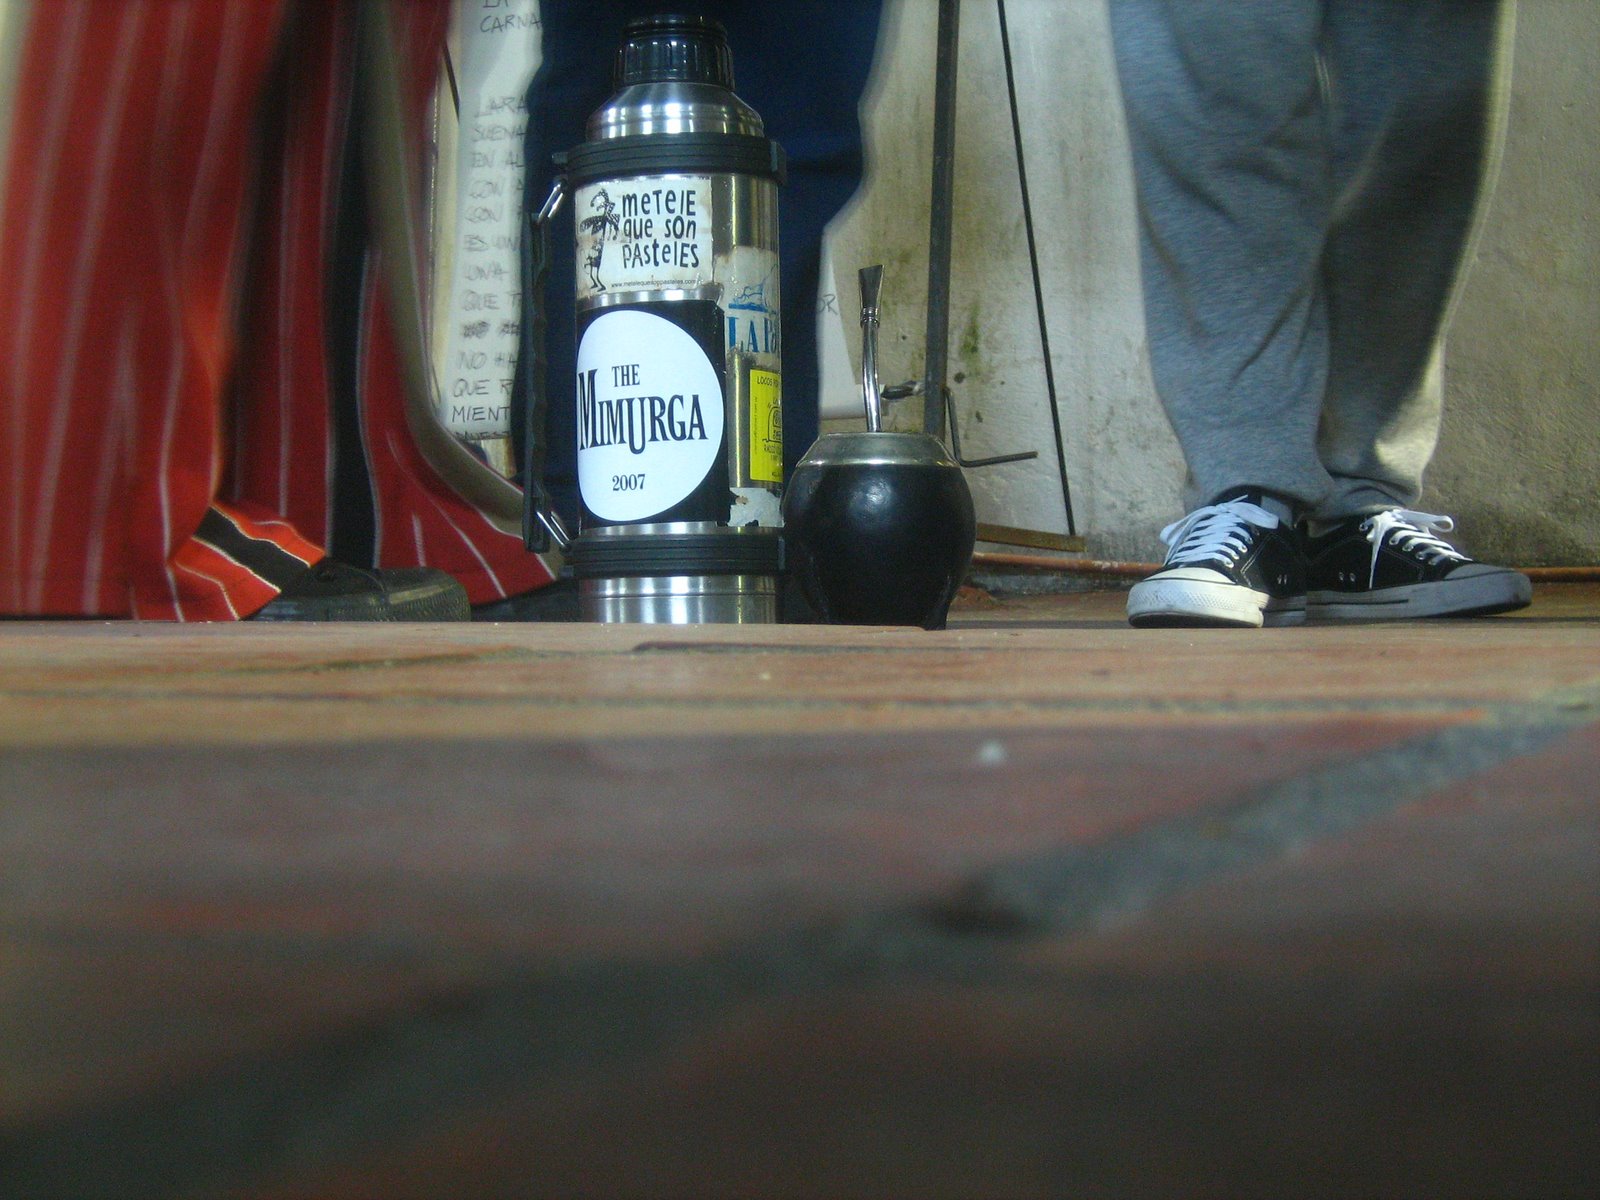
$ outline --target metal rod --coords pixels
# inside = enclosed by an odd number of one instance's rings
[[[1038,450],[1009,453],[970,460],[963,456],[953,398],[947,389],[946,402],[944,408],[948,418],[949,447],[952,456],[959,465],[965,468],[984,467],[1030,460],[1038,457]],[[880,393],[883,400],[901,400],[920,393],[923,386],[922,381],[909,381],[881,388]]]
[[[948,395],[945,409],[948,415],[948,429],[951,453],[958,465],[965,468],[977,468],[1030,460],[1038,457],[1038,450],[1033,450],[996,455],[973,459],[965,458],[962,451],[957,418]]]
[[[939,0],[935,84],[926,341],[924,379],[924,433],[939,437],[945,428],[946,376],[950,311],[950,278],[953,206],[959,19],[959,0]]]
[[[862,331],[861,378],[868,430],[872,432],[881,432],[882,401],[880,392],[876,359],[879,322],[879,300],[883,271],[883,267],[878,265],[860,269],[858,275],[861,305],[860,322]]]
[[[1123,562],[1083,559],[1071,559],[1048,556],[978,551],[972,555],[972,566],[976,568],[1008,568],[1051,573],[1101,575],[1141,580],[1160,569],[1162,564],[1151,562]]]
[[[1076,531],[1053,373],[1053,363],[1048,337],[1046,316],[1028,183],[1004,0],[997,0],[997,8],[1024,221],[1028,248],[1047,391],[1047,398],[1054,438],[1062,494],[1069,535],[1076,535]]]
[[[523,537],[528,549],[544,554],[552,542],[563,554],[569,551],[573,540],[544,487],[546,390],[545,373],[547,360],[546,331],[547,298],[545,284],[549,254],[549,222],[560,206],[565,192],[564,179],[558,176],[538,213],[525,212],[521,248],[523,339],[517,367],[523,382],[524,405],[523,488],[524,498]]]

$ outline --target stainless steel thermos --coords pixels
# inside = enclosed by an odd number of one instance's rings
[[[586,620],[678,623],[773,621],[777,619],[782,451],[777,194],[785,170],[781,147],[766,136],[761,118],[734,93],[731,55],[721,25],[700,17],[664,16],[629,22],[616,60],[613,96],[589,118],[585,142],[557,157],[557,187],[531,222],[527,241],[548,248],[548,221],[564,195],[572,200],[576,262],[576,413],[580,528],[571,539],[551,517],[536,479],[528,489],[530,547],[554,527],[578,582],[580,613]],[[527,289],[535,305],[544,252],[538,249]]]

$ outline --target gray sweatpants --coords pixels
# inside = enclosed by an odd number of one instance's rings
[[[1274,491],[1324,520],[1415,501],[1437,439],[1440,411],[1436,348],[1483,177],[1498,8],[1496,0],[1109,0],[1140,206],[1141,264],[1150,352],[1156,386],[1186,458],[1190,507],[1242,486]]]

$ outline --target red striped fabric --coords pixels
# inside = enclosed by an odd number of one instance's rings
[[[92,615],[191,620],[237,619],[269,602],[278,587],[194,535],[209,511],[307,563],[320,557],[329,522],[330,424],[324,305],[330,215],[348,108],[354,5],[316,1],[296,10],[285,0],[66,0],[31,8],[18,67],[0,230],[0,612],[24,615]],[[528,590],[551,578],[543,563],[456,496],[410,447],[391,334],[374,302],[360,365],[362,425],[378,503],[381,565],[434,565],[459,574],[475,603]],[[417,141],[449,4],[429,0],[399,7]],[[254,161],[265,96],[291,95],[280,157],[267,165]],[[266,88],[290,12],[296,17],[292,88]],[[253,262],[250,295],[241,286]]]
[[[506,534],[439,480],[406,433],[405,400],[394,328],[382,291],[382,265],[374,251],[366,282],[364,310],[367,317],[358,379],[364,439],[376,502],[380,561],[388,565],[430,565],[446,570],[463,583],[474,602],[484,602],[530,591],[550,581],[551,575],[540,558],[528,554],[519,536]],[[398,43],[404,116],[414,134],[408,141],[419,149],[410,167],[413,180],[427,177],[422,152],[433,90],[437,86],[439,53],[449,17],[449,4],[411,3],[395,6],[395,34]],[[421,237],[429,226],[419,213],[412,225]],[[419,244],[414,251],[423,262],[428,247]]]
[[[331,387],[326,349],[327,264],[332,248],[332,219],[344,140],[350,121],[354,8],[349,4],[317,3],[300,7],[293,31],[296,53],[289,57],[279,91],[285,103],[281,127],[270,144],[271,158],[261,165],[254,273],[243,301],[246,336],[241,353],[229,494],[234,500],[272,509],[310,537],[325,543],[330,537]]]
[[[367,309],[372,316],[361,373],[363,432],[377,502],[380,561],[388,565],[430,565],[446,570],[463,583],[474,603],[521,594],[548,583],[552,576],[540,558],[527,552],[520,537],[503,533],[482,514],[442,484],[408,437],[397,354],[393,348],[393,332],[375,276],[369,276]]]

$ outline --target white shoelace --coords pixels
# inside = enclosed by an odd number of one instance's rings
[[[1221,559],[1231,565],[1248,549],[1253,536],[1247,526],[1273,530],[1281,524],[1280,517],[1269,511],[1243,499],[1196,509],[1161,531],[1160,538],[1170,549],[1163,568],[1203,561]]]
[[[1454,527],[1453,519],[1449,516],[1396,508],[1375,514],[1362,523],[1372,550],[1369,586],[1373,586],[1379,555],[1386,542],[1392,543],[1398,551],[1436,565],[1445,560],[1468,561],[1467,557],[1436,535],[1450,532]]]

